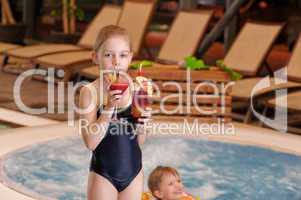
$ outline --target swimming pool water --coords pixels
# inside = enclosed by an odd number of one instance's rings
[[[149,138],[143,148],[143,161],[145,177],[148,177],[150,171],[158,165],[167,165],[172,166],[178,169],[183,179],[184,184],[189,192],[203,199],[214,200],[301,200],[301,157],[289,154],[274,151],[262,148],[227,143],[208,141],[197,139],[186,139],[174,136],[172,137],[157,137]],[[74,200],[85,199],[90,152],[86,150],[80,138],[76,137],[70,137],[55,140],[45,143],[33,145],[19,150],[10,154],[4,159],[3,172],[10,182],[20,186],[36,193],[56,199],[65,200]]]

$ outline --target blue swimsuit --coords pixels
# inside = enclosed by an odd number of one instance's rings
[[[138,143],[137,136],[133,132],[136,125],[131,114],[131,104],[129,107],[117,113],[118,119],[123,118],[126,123],[122,124],[111,122],[110,123],[105,136],[93,152],[90,165],[90,170],[104,177],[111,182],[118,192],[120,192],[124,190],[138,174],[142,168],[142,157],[141,150]],[[99,117],[103,107],[97,111],[97,118]]]

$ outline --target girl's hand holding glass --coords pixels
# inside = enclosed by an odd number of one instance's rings
[[[145,134],[147,133],[148,123],[152,121],[152,109],[149,107],[145,108],[141,113],[141,115],[137,120],[136,128],[138,132],[138,134]]]
[[[106,88],[108,92],[108,105],[106,105],[110,108],[115,108],[118,104],[120,102],[122,91],[120,90],[112,90],[111,85],[117,81],[117,72],[114,71],[114,72],[107,74],[108,82],[108,87]]]
[[[146,107],[143,111],[142,109],[141,115],[137,120],[138,123],[143,124],[150,122],[152,119],[151,120],[152,114],[152,109],[150,107]]]
[[[117,114],[117,108],[123,94],[128,87],[128,83],[123,82],[119,82],[119,70],[115,71],[111,74],[109,74],[109,78],[110,80],[109,85],[107,90],[109,91],[109,106],[113,106],[114,108],[114,114],[112,120],[113,121],[118,121]]]
[[[108,93],[108,105],[106,105],[110,108],[115,108],[120,102],[120,100],[122,96],[122,91],[120,90],[109,90]]]

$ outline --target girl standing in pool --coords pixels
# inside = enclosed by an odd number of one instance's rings
[[[93,104],[93,109],[89,112],[80,115],[80,121],[86,120],[89,128],[85,128],[79,127],[86,147],[93,152],[90,165],[90,171],[88,181],[87,196],[89,200],[140,200],[143,188],[143,178],[142,161],[140,145],[142,145],[145,139],[145,127],[143,124],[150,121],[151,114],[151,110],[147,110],[143,112],[144,118],[139,118],[142,124],[136,124],[131,113],[132,101],[132,93],[128,87],[122,94],[120,90],[110,90],[110,81],[106,73],[103,78],[99,78],[93,82],[86,85],[81,89],[80,93],[79,104],[81,109],[86,109]],[[94,62],[100,66],[100,70],[120,70],[126,73],[133,55],[129,36],[126,30],[120,27],[114,25],[110,25],[103,28],[100,32],[95,43],[94,50],[92,55]],[[112,122],[112,117],[115,106],[122,109],[118,114],[119,118],[125,119],[127,123],[123,124]],[[101,98],[107,96],[107,103],[102,103]],[[125,128],[126,133],[120,131]]]

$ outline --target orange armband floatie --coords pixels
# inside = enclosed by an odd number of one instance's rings
[[[156,200],[152,195],[150,192],[144,192],[142,196],[142,200]],[[184,194],[186,195],[182,197],[181,200],[200,200],[199,198],[195,199],[193,196],[186,194]]]
[[[188,194],[184,194],[186,195],[182,197],[181,200],[198,200],[200,199],[196,199],[192,196]]]
[[[142,200],[154,200],[154,198],[150,192],[144,192],[142,195]]]

